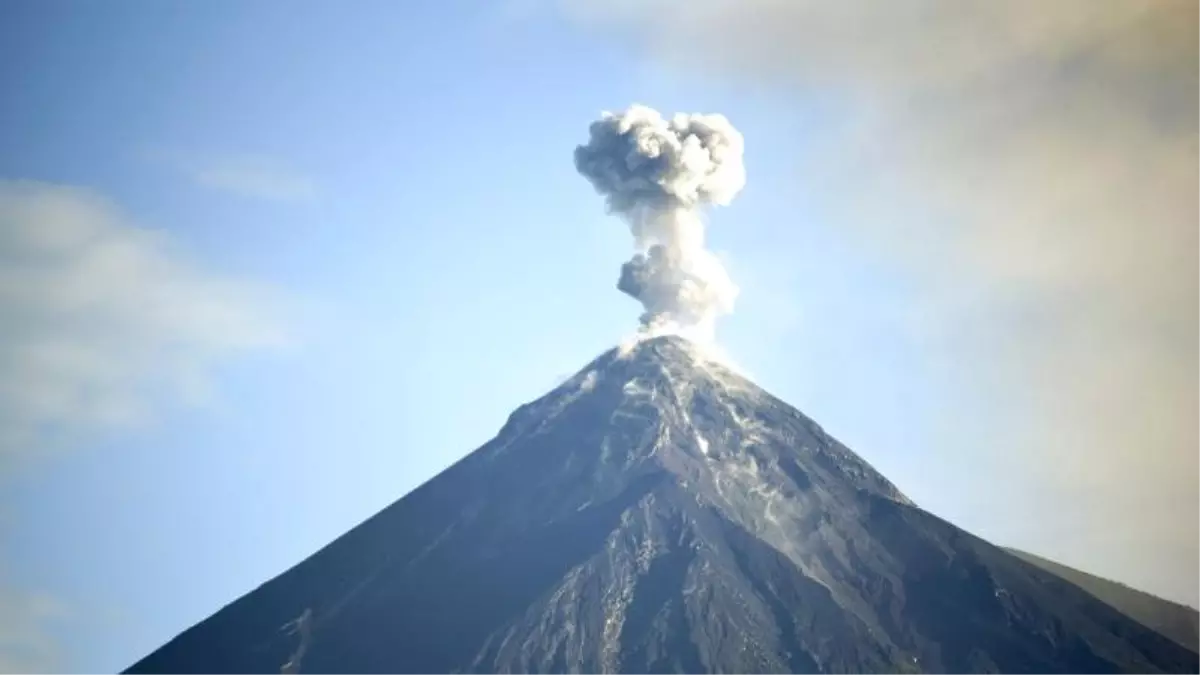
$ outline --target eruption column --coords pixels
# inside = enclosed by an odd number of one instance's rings
[[[576,148],[574,156],[576,168],[605,198],[608,211],[623,218],[629,225],[637,247],[633,258],[623,265],[617,288],[642,302],[645,311],[640,319],[644,329],[651,333],[677,332],[702,341],[711,338],[716,316],[731,312],[738,290],[715,255],[705,248],[702,212],[710,204],[727,205],[745,184],[742,136],[723,115],[679,114],[667,121],[655,110],[635,104],[621,114],[605,113],[591,124],[589,142]]]

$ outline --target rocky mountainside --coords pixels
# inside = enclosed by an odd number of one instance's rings
[[[1125,614],[1193,651],[1200,649],[1200,612],[1191,607],[1167,600],[1023,551],[1007,548],[1008,552],[1071,582]]]
[[[494,440],[302,562],[217,612],[131,667],[129,672],[629,672],[1022,671],[1033,672],[1198,672],[1198,656],[1069,583],[919,509],[882,476],[806,417],[745,379],[699,356],[689,342],[668,336],[604,354],[549,394],[516,410]]]

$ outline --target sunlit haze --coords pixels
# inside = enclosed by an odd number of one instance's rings
[[[1197,4],[1189,0],[1056,0],[863,2],[544,0],[326,3],[11,0],[0,5],[0,314],[0,670],[116,671],[321,547],[492,438],[515,408],[551,390],[606,350],[660,333],[680,333],[819,423],[925,509],[996,544],[1020,549],[1193,606],[1200,604],[1198,421]]]

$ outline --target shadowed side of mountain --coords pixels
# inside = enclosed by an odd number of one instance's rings
[[[1200,651],[1200,612],[1188,606],[1166,600],[1119,583],[1105,579],[1024,551],[1008,548],[1008,552],[1079,587],[1130,617],[1193,651]]]

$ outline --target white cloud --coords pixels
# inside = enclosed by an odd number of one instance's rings
[[[200,185],[247,197],[279,202],[299,202],[311,200],[318,194],[314,181],[277,162],[265,158],[250,156],[238,156],[225,158],[192,167],[189,174]]]
[[[178,252],[167,235],[136,226],[116,206],[95,192],[73,187],[25,181],[0,181],[0,326],[0,463],[55,446],[65,436],[79,431],[137,426],[149,420],[157,405],[168,402],[196,403],[205,400],[212,369],[228,358],[246,352],[283,346],[287,339],[275,316],[277,307],[268,289],[201,269]]]

